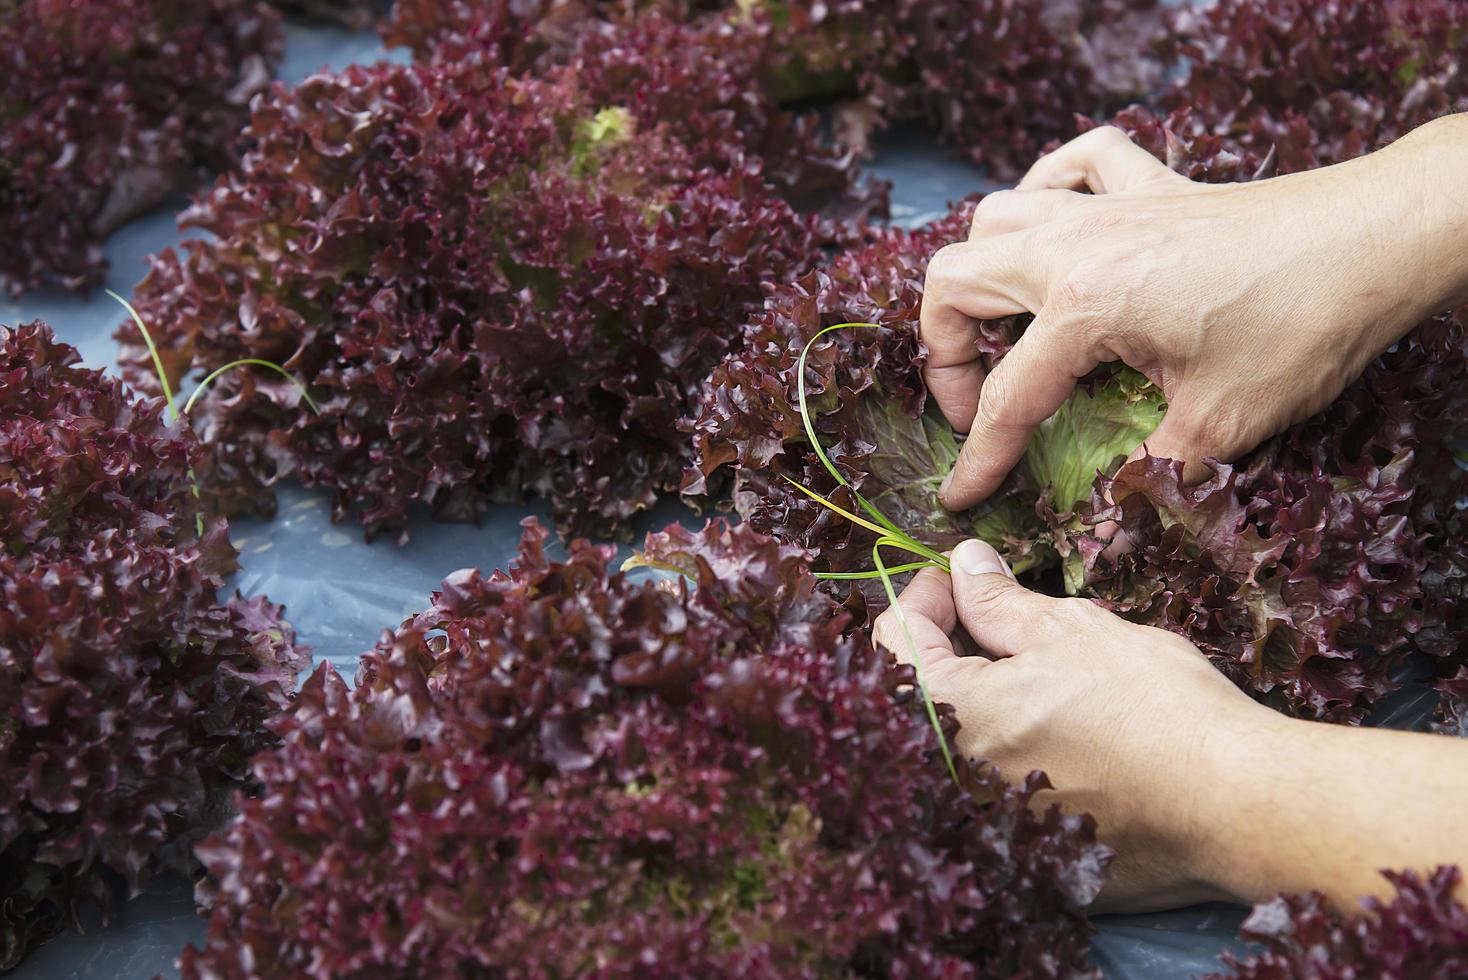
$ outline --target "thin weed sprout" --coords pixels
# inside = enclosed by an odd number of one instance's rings
[[[846,510],[820,494],[789,478],[784,478],[796,489],[835,513],[860,526],[876,533],[878,537],[872,548],[873,570],[862,572],[815,572],[816,577],[828,580],[858,580],[876,578],[881,580],[891,608],[903,634],[914,669],[917,685],[929,720],[936,734],[949,773],[957,784],[959,779],[952,755],[927,688],[917,646],[891,580],[893,575],[930,567],[940,568],[946,573],[951,569],[947,558],[901,530],[847,481],[829,459],[817,435],[808,405],[805,370],[811,349],[825,334],[844,329],[884,329],[880,324],[865,322],[847,322],[826,327],[817,332],[803,348],[796,367],[798,408],[808,440],[819,460],[839,485],[847,488],[870,520]],[[924,559],[889,567],[881,556],[884,548],[899,549]]]
[[[314,414],[320,414],[319,408],[300,381],[278,364],[258,358],[246,358],[235,360],[212,371],[199,383],[180,409],[163,365],[160,353],[147,327],[136,309],[122,296],[109,289],[104,291],[125,309],[138,329],[146,345],[172,421],[186,417],[201,395],[215,380],[232,370],[247,366],[263,367],[276,372],[294,385]],[[191,468],[187,474],[191,482],[193,497],[200,498],[200,491],[194,472]],[[204,531],[203,514],[196,512],[196,533],[202,537]]]

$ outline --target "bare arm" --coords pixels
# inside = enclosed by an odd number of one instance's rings
[[[1239,735],[1232,746],[1210,736],[1208,770],[1217,774],[1204,789],[1208,800],[1202,819],[1208,844],[1197,856],[1206,878],[1229,896],[1255,902],[1275,893],[1321,890],[1342,910],[1355,910],[1357,896],[1392,892],[1378,870],[1407,868],[1424,871],[1444,862],[1468,869],[1468,837],[1463,816],[1468,809],[1468,740],[1380,729],[1360,729],[1279,717]]]

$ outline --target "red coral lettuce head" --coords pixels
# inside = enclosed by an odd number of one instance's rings
[[[285,744],[254,763],[265,790],[222,835],[199,850],[217,881],[208,940],[182,957],[185,977],[297,972],[458,974],[469,971],[605,976],[1010,975],[1056,976],[1086,973],[1084,905],[1097,893],[1106,859],[1089,820],[1030,806],[1042,776],[1008,789],[991,770],[965,765],[966,793],[949,778],[906,669],[895,668],[814,585],[803,553],[750,530],[714,523],[697,535],[676,527],[648,540],[648,560],[685,571],[694,582],[640,581],[606,570],[610,550],[576,542],[563,563],[545,557],[542,532],[532,524],[513,570],[486,577],[465,570],[448,578],[429,609],[405,623],[363,659],[354,691],[328,670],[317,671],[279,726]]]
[[[218,600],[223,576],[236,566],[223,521],[207,518],[199,535],[189,473],[200,452],[189,433],[164,423],[162,402],[134,400],[116,381],[79,367],[77,351],[55,341],[43,324],[0,329],[0,969],[10,966],[94,900],[105,910],[118,883],[134,894],[160,865],[188,868],[187,845],[217,820],[217,807],[248,778],[248,758],[272,742],[262,723],[285,703],[306,657],[278,608],[261,599]]]

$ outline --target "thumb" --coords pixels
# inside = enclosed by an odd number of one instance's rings
[[[950,510],[963,510],[990,496],[1025,453],[1033,430],[1061,407],[1079,380],[1095,367],[1098,359],[1087,345],[1074,338],[1066,340],[1057,315],[1048,308],[1042,311],[981,386],[975,418],[953,468],[939,490],[940,501]]]
[[[1014,656],[1063,622],[1069,622],[1069,602],[1035,593],[1018,584],[1008,566],[994,548],[982,540],[972,539],[963,542],[952,552],[950,560],[954,598],[959,620],[967,631],[986,651],[997,656]]]

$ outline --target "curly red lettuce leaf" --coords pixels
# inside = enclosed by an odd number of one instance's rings
[[[172,190],[206,172],[234,164],[250,98],[264,88],[282,51],[283,37],[278,17],[258,0],[84,0],[60,4],[51,0],[13,0],[0,8],[0,227],[0,286],[15,295],[51,282],[74,290],[98,285],[106,268],[101,246],[108,235],[127,220],[161,202]]]
[[[1440,866],[1427,876],[1412,871],[1382,872],[1397,892],[1390,900],[1362,899],[1363,913],[1348,916],[1330,912],[1321,893],[1280,897],[1256,906],[1242,928],[1243,937],[1265,947],[1262,952],[1242,959],[1229,952],[1223,958],[1237,980],[1288,980],[1309,976],[1407,977],[1425,980],[1446,980],[1468,974],[1468,909],[1453,896],[1462,874],[1456,866]]]
[[[400,0],[384,32],[388,42],[411,47],[421,57],[443,59],[487,57],[521,67],[554,55],[576,36],[608,23],[633,23],[653,12],[675,17],[701,30],[754,45],[760,61],[756,82],[763,93],[782,102],[840,99],[835,122],[847,145],[867,153],[873,131],[892,122],[921,121],[934,126],[948,143],[999,176],[1018,174],[1049,140],[1070,132],[1072,113],[1118,107],[1155,91],[1163,77],[1162,49],[1167,20],[1156,0],[1107,0],[1103,3],[1039,2],[1029,0],[851,0],[837,4],[801,0],[621,0],[534,0],[525,4],[491,0]]]
[[[992,769],[964,763],[965,790],[950,779],[907,670],[871,645],[849,615],[815,589],[804,552],[718,521],[697,534],[676,526],[647,540],[647,561],[683,570],[694,581],[638,581],[606,568],[612,549],[574,542],[565,562],[546,558],[543,532],[531,521],[516,566],[488,577],[467,569],[448,578],[428,610],[408,620],[362,659],[354,689],[320,668],[277,724],[284,744],[253,763],[264,790],[223,833],[199,849],[214,878],[208,938],[181,957],[184,977],[238,977],[301,972],[451,975],[480,971],[557,975],[640,976],[650,962],[668,976],[1089,975],[1084,905],[1098,892],[1108,857],[1090,819],[1035,805],[1041,774],[1008,788]]]
[[[321,412],[303,413],[290,383],[243,373],[230,376],[196,409],[198,427],[216,456],[211,501],[228,511],[271,511],[274,482],[286,476],[332,490],[337,518],[354,511],[370,532],[404,527],[410,504],[424,503],[442,520],[474,521],[494,500],[547,499],[564,529],[621,533],[630,518],[678,481],[686,445],[674,425],[769,283],[787,281],[822,260],[822,245],[840,237],[832,221],[791,209],[759,160],[714,132],[735,117],[715,112],[696,127],[660,121],[676,100],[669,79],[688,78],[697,59],[648,28],[649,48],[629,48],[594,64],[575,62],[534,79],[475,64],[359,68],[313,78],[258,103],[249,132],[255,144],[242,165],[188,211],[184,221],[213,235],[157,257],[135,303],[159,337],[170,376],[251,356],[279,362],[309,385]],[[134,327],[123,326],[125,371],[140,386],[157,385]]]
[[[1213,478],[1196,488],[1183,485],[1177,465],[1151,459],[1137,461],[1097,484],[1094,517],[1118,520],[1134,549],[1113,561],[1093,550],[1084,588],[1128,618],[1180,632],[1204,649],[1234,678],[1293,714],[1353,721],[1393,685],[1388,675],[1411,650],[1431,655],[1445,673],[1463,661],[1465,626],[1458,611],[1462,574],[1460,502],[1468,485],[1454,453],[1468,419],[1468,356],[1461,314],[1430,320],[1379,359],[1325,411],[1260,446],[1234,466],[1216,465]]]
[[[306,655],[276,606],[263,599],[220,598],[224,575],[237,567],[224,522],[205,516],[201,526],[188,472],[203,463],[197,442],[184,430],[165,424],[161,401],[136,401],[117,381],[78,367],[79,355],[38,322],[0,331],[0,970],[12,966],[32,947],[77,918],[86,902],[107,909],[119,883],[133,895],[158,867],[191,868],[187,847],[215,824],[228,794],[248,781],[248,758],[274,742],[263,722],[286,704]]]
[[[824,136],[817,116],[784,112],[760,83],[769,51],[764,33],[745,23],[737,29],[718,22],[689,16],[685,4],[662,1],[636,5],[635,17],[626,4],[551,0],[521,4],[485,3],[474,0],[419,4],[409,0],[398,4],[383,31],[387,43],[411,47],[422,61],[444,64],[463,62],[502,67],[516,74],[544,75],[574,64],[581,85],[591,99],[608,104],[628,104],[628,92],[637,92],[635,111],[650,125],[662,125],[692,147],[699,161],[722,167],[732,156],[755,156],[763,165],[765,178],[798,210],[819,212],[845,223],[886,214],[885,186],[861,179],[853,152]]]

